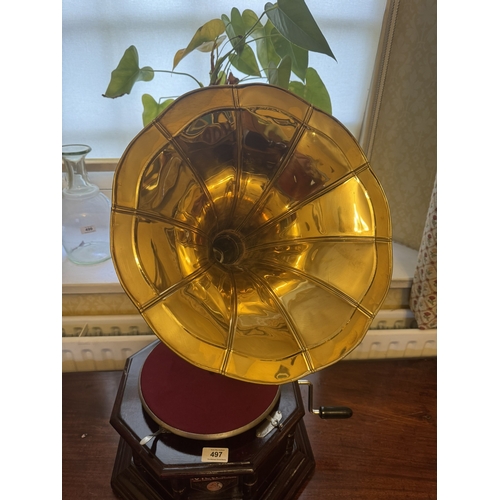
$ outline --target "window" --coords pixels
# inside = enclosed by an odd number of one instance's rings
[[[229,15],[232,7],[237,7],[241,12],[248,8],[260,15],[267,0],[146,0],[125,0],[118,2],[114,0],[63,0],[62,8],[63,32],[63,82],[62,119],[63,143],[87,143],[93,148],[88,158],[119,158],[128,144],[142,128],[142,93],[149,93],[157,100],[161,97],[174,97],[196,88],[196,83],[188,77],[157,74],[152,82],[139,82],[129,95],[114,100],[101,97],[107,87],[111,72],[117,65],[125,50],[132,44],[138,48],[140,65],[170,70],[175,52],[188,44],[196,29],[207,21],[225,14]],[[321,54],[310,53],[309,65],[316,69],[329,90],[334,115],[358,138],[370,85],[386,0],[305,0],[339,62]],[[206,54],[196,51],[180,63],[176,70],[192,74],[203,82],[207,81],[209,62]]]

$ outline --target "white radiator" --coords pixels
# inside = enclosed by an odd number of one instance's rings
[[[140,315],[90,316],[81,317],[63,316],[62,329],[62,372],[108,370],[122,370],[128,357],[157,339]],[[362,343],[344,359],[349,360],[420,357],[437,356],[437,330],[420,330],[416,328],[413,314],[407,309],[399,310],[382,310],[376,317]]]

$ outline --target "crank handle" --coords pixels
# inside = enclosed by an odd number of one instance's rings
[[[317,409],[313,408],[313,385],[310,381],[306,380],[298,380],[299,385],[308,385],[308,408],[309,412],[318,416],[323,419],[343,419],[350,418],[353,413],[351,409],[347,407],[330,407],[322,406]]]
[[[351,408],[345,407],[325,407],[323,406],[318,409],[313,409],[311,413],[317,414],[320,418],[325,419],[343,419],[350,418],[353,413]]]

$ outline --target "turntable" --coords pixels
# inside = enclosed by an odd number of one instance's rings
[[[302,418],[305,412],[299,385],[306,385],[309,391],[308,409],[322,418],[347,418],[352,414],[348,407],[313,407],[312,386],[304,377],[343,358],[361,342],[389,288],[392,264],[391,224],[386,197],[358,144],[343,125],[290,92],[267,84],[208,87],[185,94],[170,106],[132,141],[118,164],[114,179],[111,226],[112,258],[122,286],[159,340],[131,357],[127,362],[110,420],[121,437],[111,483],[116,494],[125,499],[211,499],[280,500],[293,499],[314,469],[314,459]]]

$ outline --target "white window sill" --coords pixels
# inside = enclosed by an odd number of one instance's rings
[[[111,259],[98,264],[87,266],[76,265],[68,259],[63,248],[62,259],[62,294],[124,293],[117,276]],[[391,288],[410,288],[412,283],[414,273],[417,261],[417,251],[409,248],[397,243],[394,243],[393,275]]]

